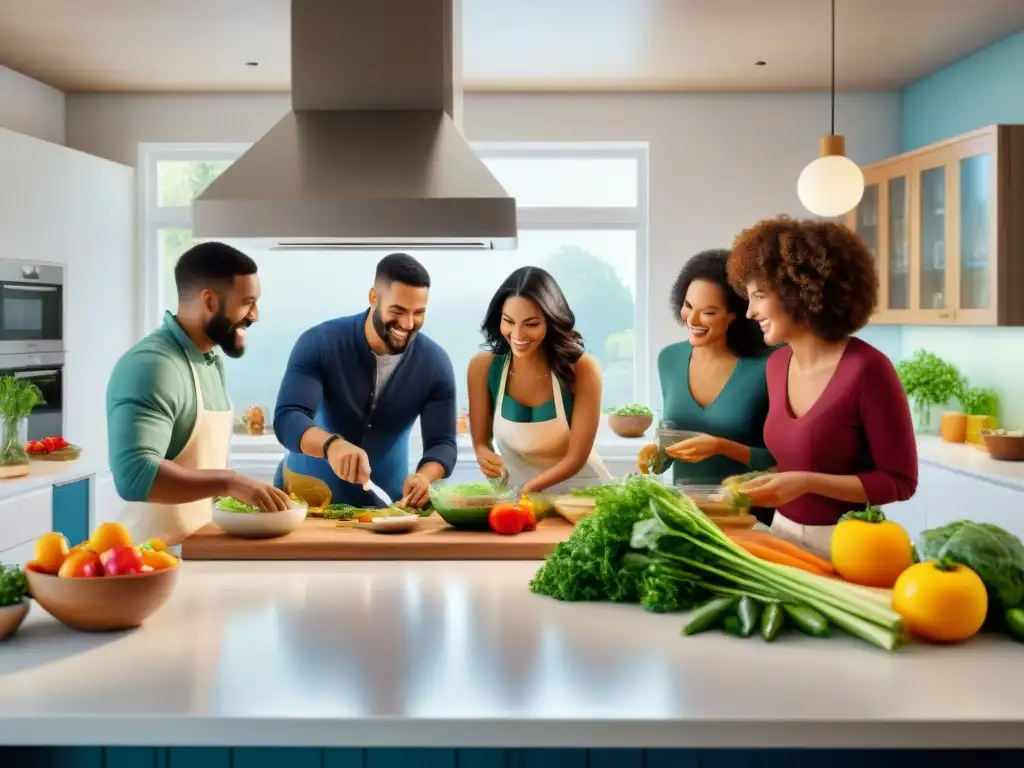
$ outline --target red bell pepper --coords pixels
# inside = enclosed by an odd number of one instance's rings
[[[491,529],[495,532],[502,535],[515,535],[525,531],[535,530],[536,526],[535,514],[532,509],[526,506],[517,504],[499,504],[491,509],[488,519]]]
[[[105,576],[117,576],[138,574],[142,572],[142,557],[133,547],[125,546],[116,546],[99,555]]]

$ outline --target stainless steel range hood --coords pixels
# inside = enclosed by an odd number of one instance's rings
[[[258,239],[271,248],[516,248],[517,238],[516,205],[461,134],[460,0],[291,0],[292,110],[193,201],[193,235],[200,238]]]

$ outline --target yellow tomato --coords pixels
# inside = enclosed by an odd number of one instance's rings
[[[165,542],[160,539],[152,538],[147,540],[145,544],[152,549],[161,552],[166,552],[168,548]]]
[[[831,541],[831,557],[833,566],[842,578],[852,583],[874,587],[891,588],[903,572],[913,564],[913,550],[910,536],[899,524],[886,520],[880,510],[871,507],[858,517],[842,519],[835,528]]]
[[[105,522],[98,526],[93,532],[90,538],[90,545],[95,552],[101,553],[118,546],[132,547],[131,538],[129,532],[122,524],[115,522]]]
[[[56,532],[51,532],[41,535],[37,540],[35,546],[35,556],[34,561],[43,572],[54,574],[58,572],[69,553],[69,545],[65,536]]]
[[[974,636],[981,628],[986,618],[988,603],[987,591],[980,577],[967,566],[930,561],[911,566],[900,575],[893,590],[893,609],[904,618],[909,633],[927,641],[943,643],[961,642]]]
[[[148,565],[154,570],[161,570],[178,566],[178,558],[169,552],[150,549],[142,549],[140,553],[143,565]]]

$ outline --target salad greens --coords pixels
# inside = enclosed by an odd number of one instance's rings
[[[6,607],[20,604],[28,595],[28,588],[25,574],[21,567],[14,565],[6,565],[0,564],[0,607]]]
[[[610,414],[621,416],[654,416],[653,411],[647,406],[640,404],[631,404],[615,409],[608,409],[606,412]]]
[[[238,513],[253,513],[258,511],[258,508],[240,501],[232,497],[223,496],[221,497],[214,497],[215,504],[222,510]]]

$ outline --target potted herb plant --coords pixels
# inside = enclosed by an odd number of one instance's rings
[[[918,349],[910,359],[899,362],[896,367],[904,391],[913,404],[916,428],[919,433],[931,433],[930,415],[932,406],[943,405],[960,396],[964,389],[964,379],[957,368],[934,354],[923,349]]]
[[[611,409],[608,413],[608,423],[613,432],[621,437],[632,438],[641,437],[652,424],[654,416],[653,411],[644,405],[632,404],[616,409]]]
[[[22,623],[29,610],[28,588],[24,572],[19,566],[0,564],[0,641],[12,635]]]
[[[971,387],[964,390],[960,398],[966,415],[966,442],[974,444],[982,444],[982,430],[994,430],[997,426],[1000,403],[998,393],[990,388]]]
[[[29,474],[29,457],[25,450],[21,427],[35,407],[45,401],[38,387],[30,381],[12,376],[5,376],[0,379],[0,419],[2,419],[2,431],[0,431],[0,478],[7,478],[23,476]]]

